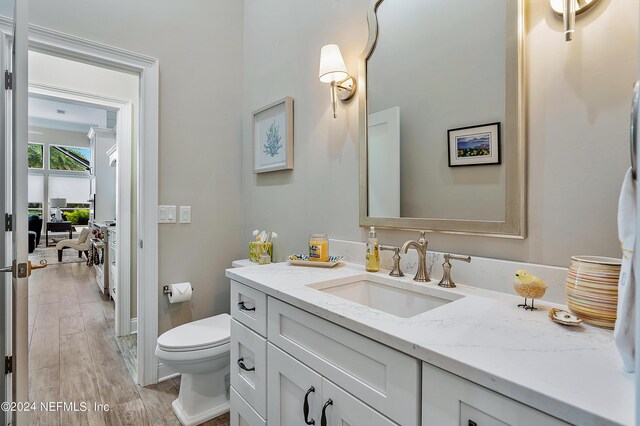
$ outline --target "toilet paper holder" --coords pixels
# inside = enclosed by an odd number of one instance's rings
[[[169,285],[164,285],[163,288],[163,294],[167,295],[172,296],[172,291]],[[194,287],[192,286],[191,285],[191,290],[194,291]]]

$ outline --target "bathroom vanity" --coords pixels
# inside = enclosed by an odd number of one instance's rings
[[[393,278],[381,273],[366,273],[361,265],[344,264],[332,269],[300,268],[283,263],[227,270],[231,283],[231,424],[268,425],[470,425],[600,425],[633,424],[633,377],[623,373],[609,331],[587,326],[569,329],[548,320],[547,309],[559,305],[543,302],[539,311],[525,311],[516,307],[521,300],[514,296],[462,285],[454,289],[440,289],[434,282],[419,285],[409,277]]]

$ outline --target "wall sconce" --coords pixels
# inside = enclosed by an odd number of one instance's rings
[[[569,42],[573,39],[573,35],[575,30],[575,16],[585,12],[598,2],[598,0],[550,0],[550,5],[555,13],[563,17],[564,27],[565,41]]]
[[[334,44],[330,44],[322,47],[321,52],[319,75],[320,82],[331,84],[331,102],[333,110],[333,117],[337,118],[336,110],[337,98],[344,102],[351,99],[354,95],[356,91],[357,83],[355,78],[348,74],[342,55],[338,46]]]

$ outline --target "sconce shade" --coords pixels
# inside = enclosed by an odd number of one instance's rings
[[[346,66],[338,46],[334,44],[330,44],[323,47],[322,46],[319,73],[319,78],[321,82],[326,83],[339,82],[349,77]]]
[[[50,201],[50,206],[53,208],[63,208],[67,207],[67,199],[65,198],[51,198]]]

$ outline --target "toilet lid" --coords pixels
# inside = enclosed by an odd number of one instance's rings
[[[199,350],[217,346],[227,343],[230,337],[230,315],[226,314],[222,314],[216,316],[194,321],[174,328],[162,334],[157,341],[159,347],[164,350],[169,351],[186,351]]]

